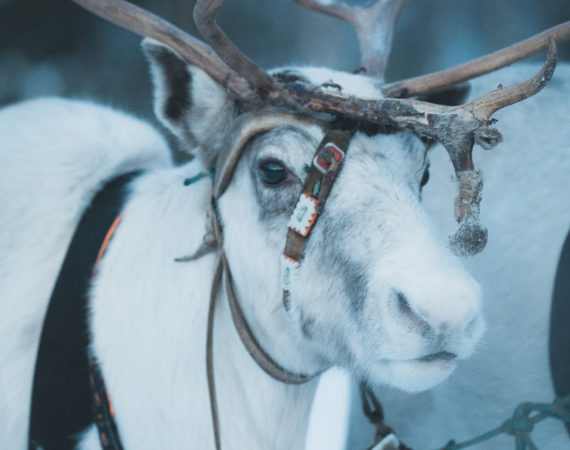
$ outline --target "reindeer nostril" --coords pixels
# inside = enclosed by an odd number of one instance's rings
[[[426,336],[434,333],[434,331],[427,321],[421,318],[417,313],[413,311],[407,298],[402,292],[396,290],[396,296],[398,300],[398,308],[401,315],[408,320],[414,330],[423,336]]]
[[[475,331],[476,328],[478,324],[478,317],[474,317],[474,318],[470,320],[465,329],[465,334],[469,337],[471,337]]]

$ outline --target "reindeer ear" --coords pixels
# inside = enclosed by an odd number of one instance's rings
[[[215,165],[216,153],[220,150],[225,133],[236,114],[235,104],[224,89],[201,70],[194,66],[187,64],[178,54],[168,47],[152,39],[147,38],[142,41],[143,50],[149,62],[154,86],[154,109],[157,117],[180,141],[182,150],[192,153],[197,149],[205,165],[211,168]]]

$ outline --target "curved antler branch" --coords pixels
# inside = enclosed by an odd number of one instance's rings
[[[293,0],[298,4],[309,9],[327,14],[352,24],[358,36],[362,56],[361,64],[368,75],[377,77],[383,80],[392,46],[393,29],[397,19],[407,0],[377,0],[374,4],[367,8],[350,7],[336,3],[321,3],[317,0]]]
[[[385,96],[395,98],[410,97],[425,93],[466,81],[496,70],[536,54],[547,48],[550,36],[559,44],[570,39],[570,20],[561,24],[546,30],[532,37],[502,49],[490,54],[452,68],[422,76],[387,84],[382,89]]]
[[[110,22],[144,37],[151,37],[167,45],[183,57],[186,61],[199,67],[219,83],[227,88],[236,98],[254,98],[254,92],[247,81],[235,72],[207,45],[159,17],[126,1],[120,0],[71,0],[89,11]]]
[[[324,92],[317,86],[299,83],[276,82],[237,49],[214,21],[224,0],[198,0],[194,13],[198,27],[210,41],[219,57],[208,47],[167,22],[123,0],[72,0],[103,18],[144,36],[152,37],[168,45],[190,63],[197,65],[228,90],[241,102],[244,111],[280,108],[320,120],[340,117],[388,125],[439,141],[448,150],[459,181],[459,194],[456,204],[456,213],[460,228],[450,243],[457,254],[470,255],[481,251],[485,244],[487,232],[478,222],[482,183],[481,173],[474,170],[471,152],[475,143],[489,149],[501,141],[501,134],[488,126],[489,117],[499,109],[522,100],[538,92],[550,80],[557,62],[555,42],[570,39],[570,21],[520,43],[460,67],[469,69],[453,69],[444,76],[437,74],[426,77],[432,80],[428,90],[462,81],[522,59],[544,48],[550,36],[548,57],[540,73],[532,79],[514,86],[494,91],[468,104],[456,107],[443,106],[414,100],[390,98],[368,99]],[[296,0],[301,4],[351,22],[362,30],[371,30],[381,16],[388,21],[389,32],[382,42],[390,42],[393,23],[407,0],[379,0],[368,9],[353,9],[338,5],[324,5],[316,0]],[[401,95],[413,95],[423,91],[404,81],[396,91]],[[382,59],[369,63],[373,71],[383,72],[386,60]],[[382,8],[387,8],[388,14],[381,14]],[[387,85],[387,92],[395,85]]]
[[[536,94],[546,86],[552,77],[557,64],[557,50],[555,40],[551,37],[548,38],[548,51],[546,61],[539,73],[529,80],[520,83],[516,85],[505,88],[498,89],[484,95],[464,106],[472,112],[475,117],[485,121],[489,119],[491,115],[500,109],[521,101]]]
[[[487,230],[478,222],[480,213],[480,205],[482,198],[483,179],[480,171],[474,170],[472,158],[473,143],[477,143],[485,148],[491,148],[503,139],[497,130],[483,126],[472,133],[463,136],[459,133],[453,133],[446,139],[440,140],[450,155],[458,180],[459,192],[455,202],[455,212],[457,221],[460,225],[455,234],[450,237],[450,248],[457,254],[461,256],[471,256],[483,250],[487,241]],[[502,108],[523,100],[539,92],[550,80],[557,64],[557,51],[554,39],[549,38],[548,52],[545,63],[537,75],[528,80],[506,88],[494,90],[465,105],[458,107],[459,110],[467,112],[483,124],[487,124],[490,117],[493,113]]]
[[[261,69],[250,59],[234,45],[228,37],[218,25],[215,20],[217,14],[225,0],[198,0],[194,8],[193,16],[198,29],[207,40],[215,51],[228,66],[247,80],[252,88],[263,95],[269,91],[271,86],[271,79],[266,72]]]

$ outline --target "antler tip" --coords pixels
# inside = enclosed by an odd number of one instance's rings
[[[473,256],[483,251],[488,241],[488,230],[473,218],[469,218],[461,222],[455,234],[449,237],[449,244],[450,248],[455,255],[463,257]]]

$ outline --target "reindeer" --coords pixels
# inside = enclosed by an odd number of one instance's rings
[[[195,20],[212,49],[156,17],[119,0],[75,0],[92,11],[149,38],[142,41],[155,84],[155,110],[159,119],[197,159],[175,168],[163,138],[147,124],[109,108],[72,100],[40,99],[9,107],[0,112],[0,134],[8,137],[2,163],[5,173],[1,193],[6,221],[2,222],[1,322],[0,373],[0,434],[12,449],[27,446],[35,366],[46,310],[74,231],[95,196],[118,176],[138,171],[125,185],[125,200],[101,251],[88,289],[89,305],[85,305],[90,341],[86,350],[94,408],[90,423],[57,443],[57,448],[267,448],[302,448],[318,375],[332,366],[345,367],[370,385],[386,384],[411,392],[425,391],[441,382],[474,351],[484,331],[480,288],[437,234],[419,200],[427,177],[426,144],[420,138],[440,141],[450,154],[460,186],[457,216],[460,226],[449,245],[461,255],[479,252],[486,243],[486,229],[478,222],[481,180],[470,156],[474,142],[489,148],[500,141],[500,134],[488,125],[493,112],[538,92],[551,78],[556,62],[554,40],[567,37],[568,26],[537,37],[529,54],[549,46],[548,60],[537,76],[526,82],[487,94],[463,106],[449,107],[407,99],[384,98],[422,93],[409,87],[381,85],[386,56],[363,51],[366,76],[311,68],[280,69],[266,74],[234,47],[214,21],[223,1],[198,1]],[[370,11],[341,14],[355,23],[362,41],[369,18],[397,17],[403,1],[382,1]],[[474,76],[468,72],[423,89],[431,90]],[[385,448],[398,442],[390,433],[378,445]],[[377,36],[389,47],[391,30]],[[49,449],[54,443],[39,440],[30,444]],[[67,412],[55,407],[50,415],[64,418]],[[63,380],[64,389],[83,380]],[[305,6],[319,9],[322,5],[305,1]]]

